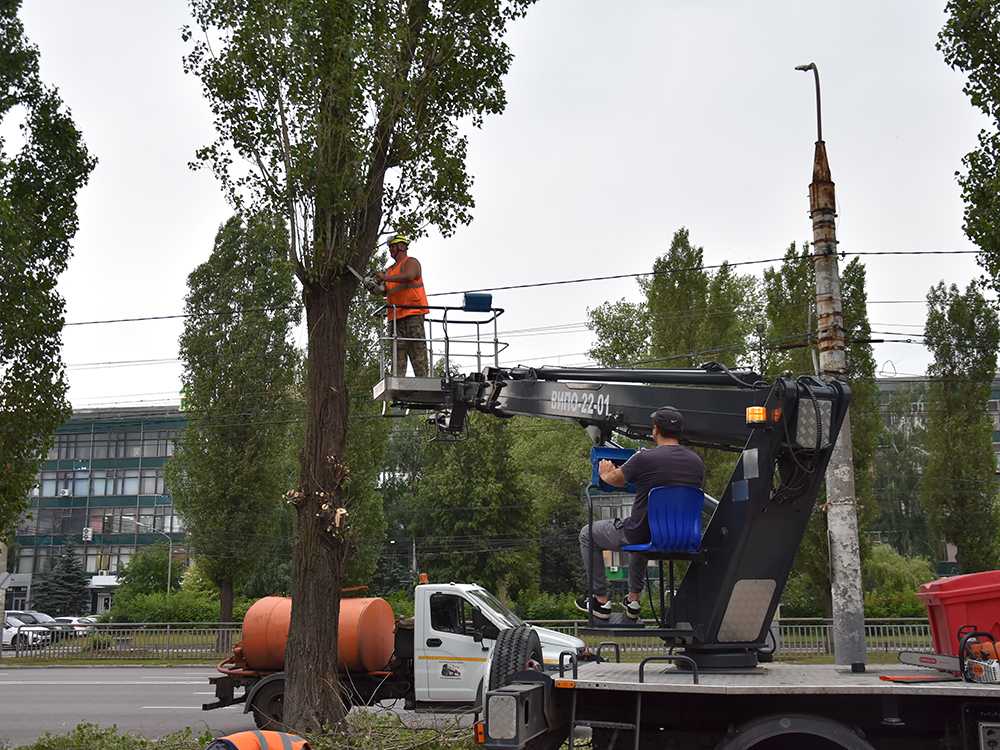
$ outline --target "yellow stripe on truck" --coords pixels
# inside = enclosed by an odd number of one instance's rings
[[[465,657],[443,656],[438,656],[422,655],[417,658],[421,660],[458,661],[463,662],[485,662],[488,660],[484,657]]]

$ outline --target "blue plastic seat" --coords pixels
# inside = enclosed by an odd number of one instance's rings
[[[625,551],[642,554],[651,557],[682,558],[699,553],[702,529],[701,516],[704,503],[704,493],[700,488],[684,485],[670,485],[651,488],[647,503],[647,514],[651,538],[649,543],[626,545],[620,548]]]

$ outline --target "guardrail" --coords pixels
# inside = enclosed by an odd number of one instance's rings
[[[109,623],[85,627],[62,625],[29,625],[18,627],[5,654],[39,661],[148,660],[222,660],[242,637],[242,623]],[[866,619],[865,627],[868,650],[890,652],[902,650],[932,651],[929,625],[926,619]],[[833,656],[832,622],[824,619],[783,619],[778,624],[779,653],[791,656]],[[626,652],[661,652],[664,644],[657,637],[638,635],[614,638]],[[585,620],[532,620],[531,624],[578,636]],[[596,645],[602,638],[586,636]],[[647,625],[655,627],[655,621],[647,621]]]
[[[18,658],[43,661],[56,660],[62,661],[125,660],[220,660],[231,653],[233,646],[241,639],[242,623],[99,623],[87,626],[54,624],[23,625],[16,628],[9,645],[4,644],[8,654]]]
[[[868,650],[890,652],[902,650],[932,651],[932,642],[928,620],[920,618],[880,619],[874,618],[865,620],[865,635]],[[806,656],[833,656],[832,620],[811,618],[788,618],[777,621],[779,653]],[[614,638],[625,650],[642,651],[659,651],[663,649],[662,641],[654,637],[637,635]],[[555,630],[579,637],[579,630],[587,624],[585,620],[532,620],[530,624]],[[646,625],[655,628],[655,621],[647,620]]]

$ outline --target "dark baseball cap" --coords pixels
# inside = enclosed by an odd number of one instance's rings
[[[684,430],[684,418],[681,412],[677,409],[671,406],[664,406],[651,413],[650,417],[653,424],[657,426],[661,434],[678,436],[682,434]]]

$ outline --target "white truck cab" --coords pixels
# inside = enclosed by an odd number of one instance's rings
[[[491,593],[477,584],[418,584],[414,596],[414,661],[415,695],[417,704],[475,704],[482,695],[481,687],[495,640],[501,630],[521,625],[523,621]],[[545,628],[535,628],[541,642],[545,668],[556,668],[561,651],[571,651],[581,654],[586,645],[581,639]]]

